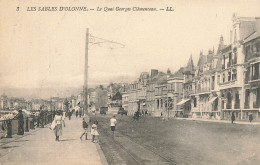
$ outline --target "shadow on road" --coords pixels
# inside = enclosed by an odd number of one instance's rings
[[[61,139],[63,140],[59,140],[62,141],[72,141],[77,139]]]
[[[2,149],[9,149],[19,147],[17,146],[2,146],[4,147],[0,147]]]
[[[18,141],[13,141],[16,142],[25,142],[30,140],[16,140]]]

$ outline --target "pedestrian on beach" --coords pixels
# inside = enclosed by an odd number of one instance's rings
[[[22,110],[17,111],[19,112],[17,116],[18,122],[18,131],[17,135],[24,135],[24,120],[22,112]]]
[[[235,120],[235,117],[234,112],[232,112],[231,119],[232,125]]]
[[[63,124],[65,128],[65,121],[63,120],[63,116],[61,111],[57,111],[57,114],[55,116],[53,121],[51,125],[51,129],[53,130],[56,137],[56,141],[59,141],[60,140],[59,137],[62,136],[62,124]]]
[[[96,136],[100,135],[99,134],[97,128],[97,121],[94,121],[93,126],[92,124],[91,129],[92,141],[93,143],[96,142]]]
[[[113,132],[113,138],[115,137],[115,133],[114,132],[115,132],[115,128],[117,123],[117,121],[114,115],[110,120],[111,131]]]
[[[85,134],[86,134],[86,138],[84,139],[88,140],[87,139],[88,125],[86,121],[85,122],[85,118],[83,118],[82,126],[84,130],[83,134],[81,135],[80,140],[82,140],[82,138],[84,135]]]

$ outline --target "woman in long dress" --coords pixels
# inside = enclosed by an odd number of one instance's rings
[[[93,143],[97,141],[95,137],[99,135],[97,128],[97,126],[98,122],[96,121],[95,120],[92,126],[91,125],[91,129],[92,141]]]
[[[61,112],[59,111],[58,111],[54,118],[52,125],[54,126],[51,126],[55,128],[51,128],[54,130],[54,133],[56,137],[56,141],[59,141],[59,137],[62,136],[62,124],[63,124],[65,128],[65,122]]]

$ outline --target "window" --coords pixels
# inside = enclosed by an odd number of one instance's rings
[[[238,91],[235,95],[235,109],[239,109],[240,107],[240,101],[239,94]]]
[[[228,74],[228,81],[231,81],[231,71],[229,71]]]
[[[225,55],[223,55],[222,65],[222,69],[225,69]]]
[[[223,84],[225,81],[225,73],[222,74]]]
[[[217,82],[219,85],[220,81],[220,75],[218,75]]]
[[[237,64],[237,52],[235,52],[234,55],[233,65]]]
[[[232,64],[232,53],[230,51],[228,58],[229,56],[228,66],[229,68]]]
[[[244,108],[248,109],[249,108],[250,96],[250,90],[248,89],[246,89],[245,99],[245,103]]]
[[[249,59],[251,55],[251,53],[250,49],[251,51],[250,46],[249,44],[248,46],[246,46],[245,50],[246,58]]]
[[[197,101],[195,97],[193,101],[194,101],[194,107],[196,107],[197,103]]]
[[[233,70],[232,73],[232,80],[236,80],[237,78],[237,70]]]
[[[214,90],[215,84],[215,76],[212,76],[211,86],[211,90]]]
[[[256,41],[255,45],[256,51],[257,52],[259,53],[260,51],[260,40]]]

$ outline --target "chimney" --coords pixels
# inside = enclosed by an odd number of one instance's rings
[[[156,69],[151,69],[151,79],[157,75],[158,74],[158,70]]]

